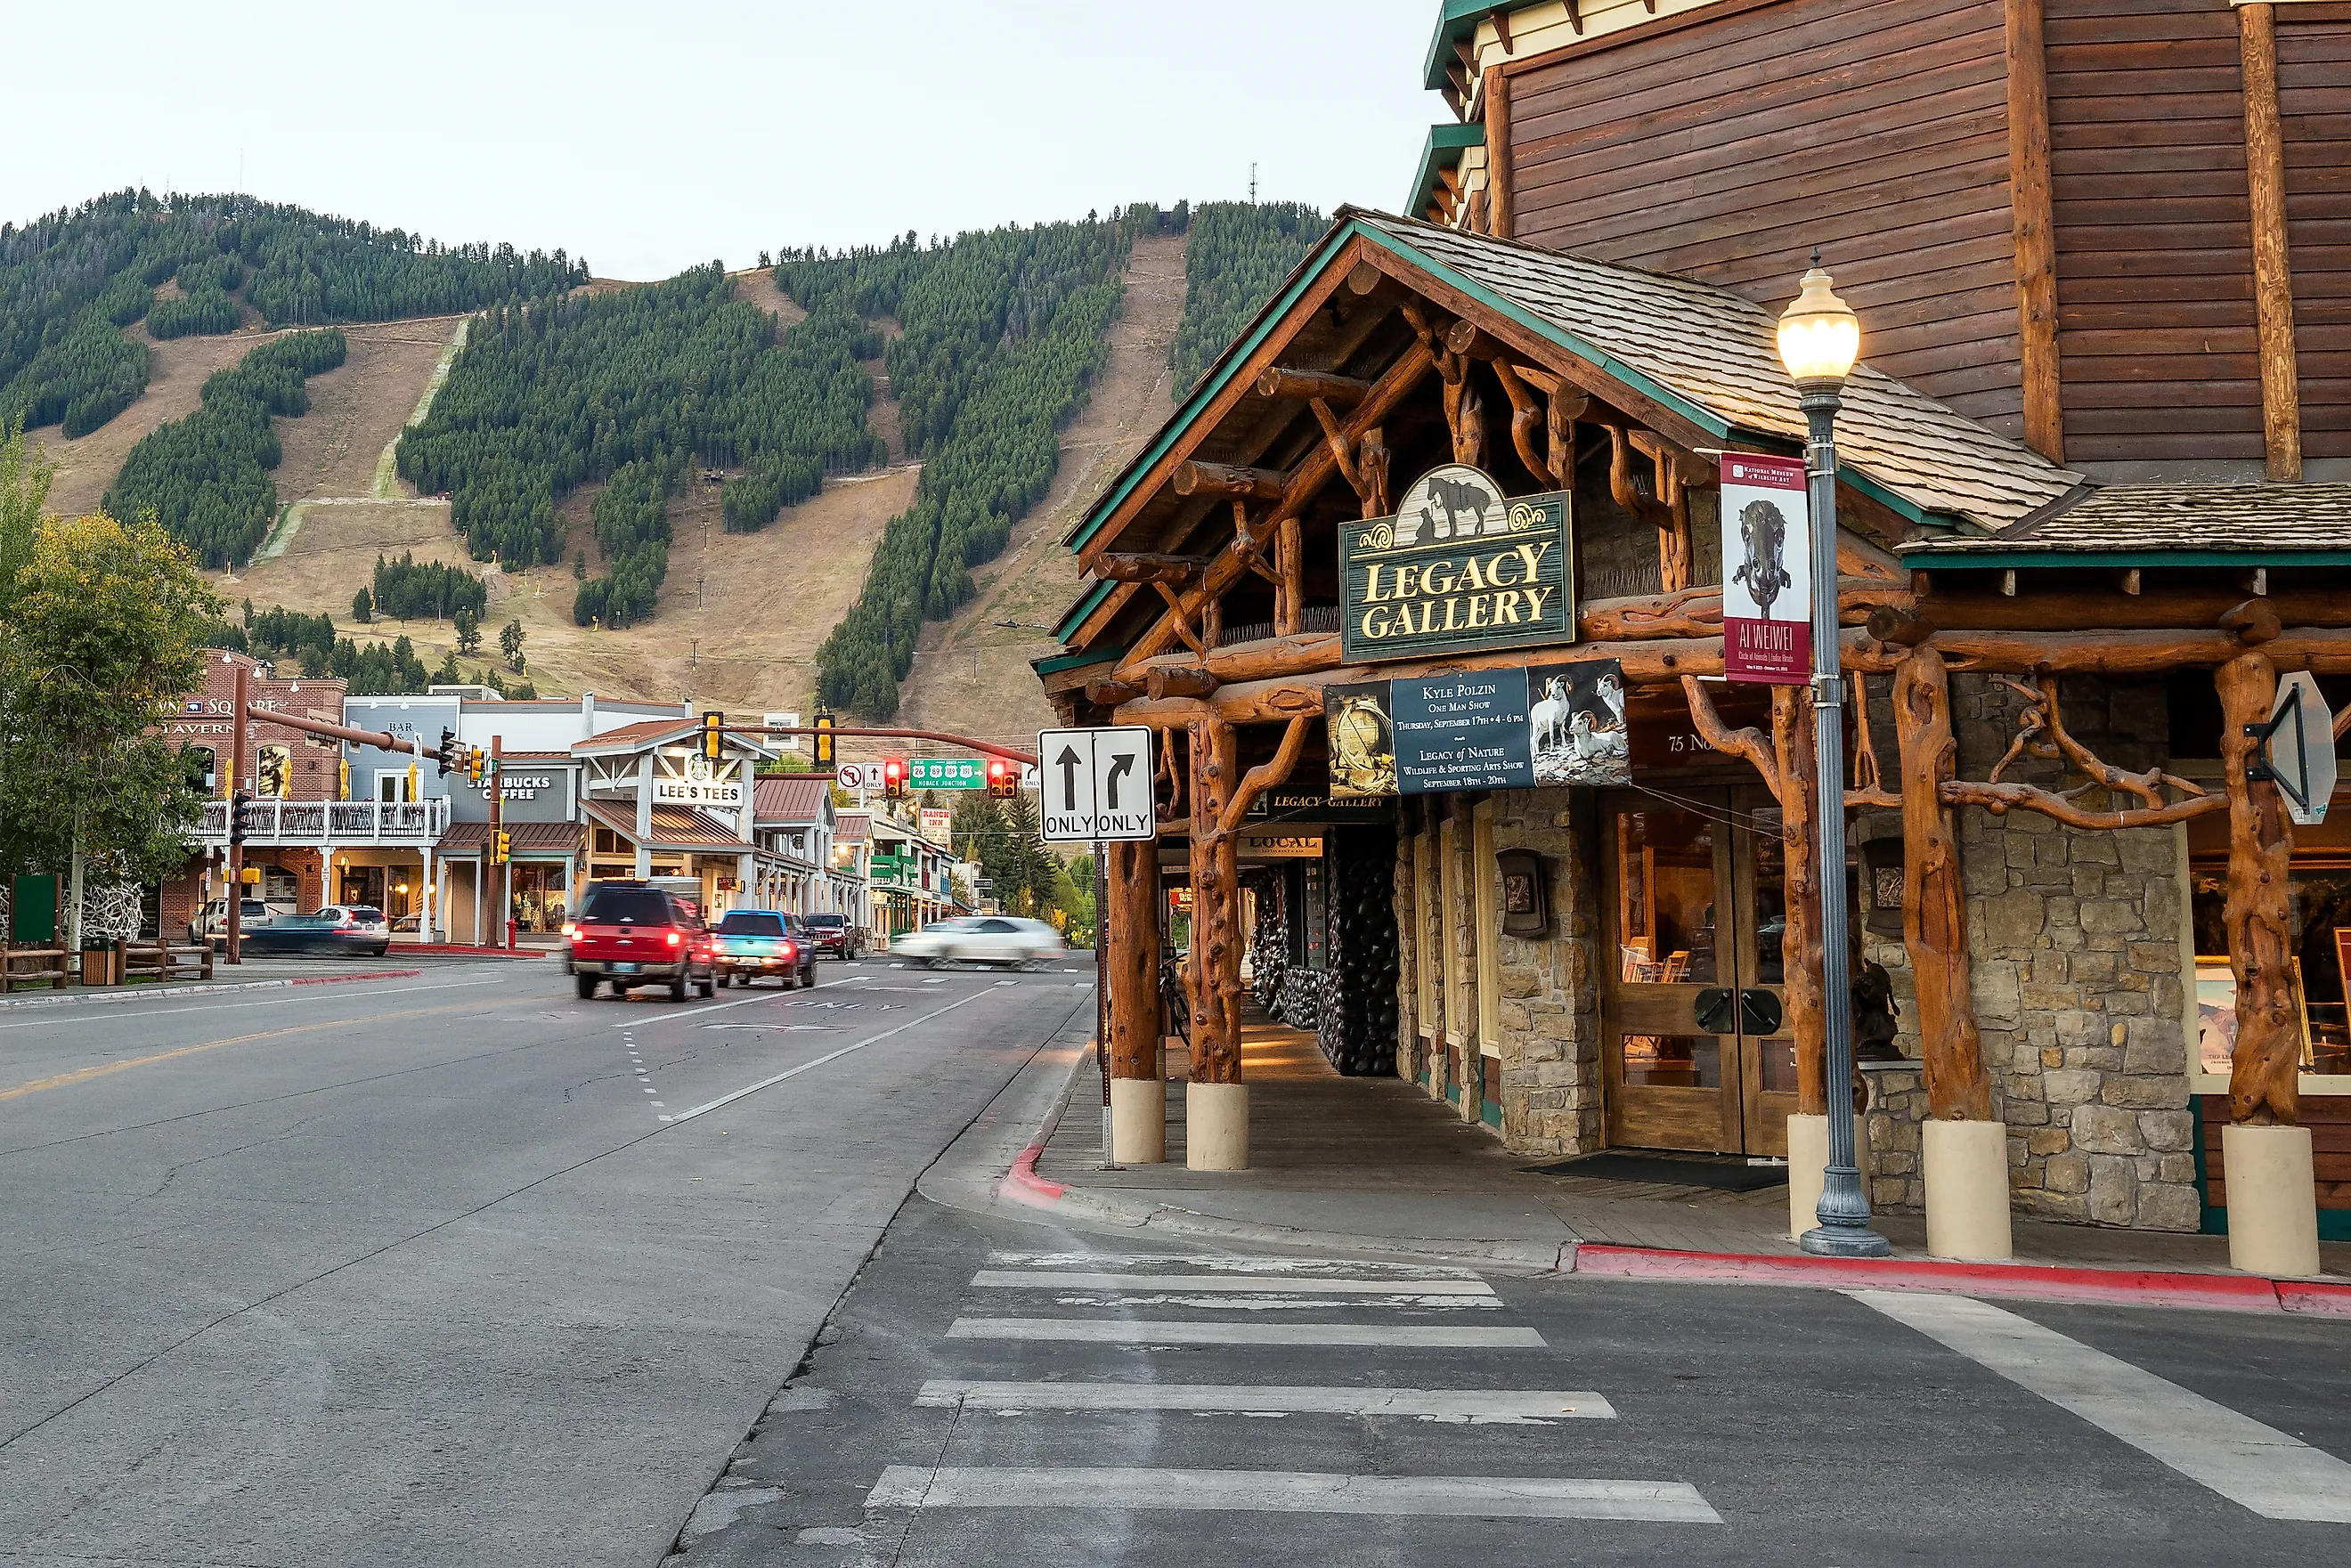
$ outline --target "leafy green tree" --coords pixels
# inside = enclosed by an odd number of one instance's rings
[[[96,513],[72,520],[44,517],[33,528],[29,549],[0,588],[0,864],[12,871],[70,869],[76,924],[87,863],[110,879],[153,879],[183,862],[199,803],[176,749],[156,732],[156,715],[200,681],[204,639],[221,607],[193,559],[150,519],[126,524]],[[38,507],[41,479],[18,451],[14,461],[0,457],[0,523],[14,533],[28,498]]]
[[[470,607],[457,611],[454,619],[457,652],[471,654],[478,653],[481,643],[481,618],[479,612]]]
[[[513,669],[519,674],[525,667],[524,647],[526,634],[517,618],[509,621],[500,632],[499,642],[502,653]]]

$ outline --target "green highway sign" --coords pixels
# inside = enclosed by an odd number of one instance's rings
[[[981,789],[986,786],[984,763],[977,758],[913,758],[908,761],[908,789]]]

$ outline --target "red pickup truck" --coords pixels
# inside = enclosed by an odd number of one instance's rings
[[[642,985],[667,985],[672,1001],[684,1001],[690,983],[704,998],[716,994],[716,943],[695,904],[640,881],[606,881],[591,883],[577,918],[564,926],[566,971],[574,976],[580,998],[592,998],[600,982],[609,982],[616,997]]]

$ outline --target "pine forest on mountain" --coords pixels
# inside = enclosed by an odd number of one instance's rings
[[[58,424],[69,439],[97,430],[137,399],[149,381],[149,350],[122,330],[145,318],[155,339],[235,330],[248,308],[271,327],[385,320],[470,310],[502,300],[546,294],[586,282],[587,267],[567,256],[483,245],[447,246],[409,234],[239,196],[166,196],[127,190],[20,225],[0,225],[0,427],[21,415],[27,429]],[[179,292],[159,302],[155,291],[168,282]]]
[[[1172,371],[1179,396],[1189,392],[1230,342],[1240,334],[1323,234],[1328,222],[1317,209],[1296,204],[1211,203],[1192,211],[1186,250],[1186,292],[1183,313],[1172,351]]]
[[[555,564],[565,548],[557,505],[580,485],[605,482],[591,508],[604,572],[577,591],[574,621],[621,629],[650,617],[667,566],[666,500],[684,485],[691,466],[741,467],[722,494],[729,530],[764,528],[784,506],[813,495],[826,474],[858,470],[886,455],[865,419],[872,384],[857,362],[880,351],[879,333],[837,304],[781,332],[770,313],[735,298],[732,281],[716,263],[659,284],[499,308],[476,325],[424,422],[401,437],[397,470],[422,491],[449,493],[453,520],[476,559]]]
[[[309,406],[305,380],[343,363],[348,345],[340,329],[295,332],[257,347],[238,364],[214,373],[204,383],[201,407],[188,417],[161,425],[131,448],[103,505],[116,517],[136,517],[152,511],[172,537],[188,547],[209,570],[246,562],[267,536],[278,509],[276,488],[268,475],[280,462],[282,447],[270,422],[273,416],[299,417]]]

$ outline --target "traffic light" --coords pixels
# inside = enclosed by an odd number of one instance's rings
[[[406,800],[412,802],[421,800],[420,783],[420,765],[413,760],[407,770],[406,788]],[[345,764],[345,798],[349,799],[348,779],[348,764]]]
[[[907,764],[903,758],[886,758],[882,765],[884,800],[893,801],[904,800],[907,792]]]
[[[241,845],[246,841],[249,826],[249,810],[253,798],[241,789],[234,793],[231,801],[229,842],[233,845]]]
[[[438,747],[434,754],[439,775],[444,777],[457,766],[458,747],[454,730],[444,727]]]
[[[834,737],[831,732],[835,727],[835,717],[830,711],[819,709],[812,717],[811,725],[817,733],[813,737],[813,768],[820,771],[830,770],[836,767]]]
[[[477,786],[482,783],[485,772],[486,754],[478,748],[467,748],[464,766],[468,781]]]
[[[722,759],[725,718],[722,711],[705,711],[702,719],[702,755],[706,761],[716,763]]]
[[[1005,800],[1013,799],[1017,795],[1018,775],[1012,763],[1002,758],[990,758],[986,764],[987,793],[990,799]]]
[[[508,831],[502,829],[496,833],[494,850],[493,863],[499,864],[509,863],[511,849],[510,835]]]

